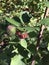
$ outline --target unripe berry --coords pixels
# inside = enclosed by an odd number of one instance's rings
[[[10,35],[15,35],[16,31],[16,27],[15,27],[12,25],[8,25],[7,29],[7,33]]]

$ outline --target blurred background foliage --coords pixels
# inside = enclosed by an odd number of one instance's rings
[[[47,65],[45,64],[49,65],[49,30],[45,29],[43,35],[43,37],[41,41],[40,47],[38,52],[37,53],[36,47],[37,41],[37,37],[40,29],[40,25],[37,25],[37,21],[38,22],[42,19],[43,19],[44,14],[45,10],[46,6],[45,8],[45,2],[48,0],[0,0],[0,65],[20,65],[18,64],[23,65],[30,65],[33,59],[32,57],[34,57],[36,62],[35,61],[35,65]],[[29,37],[25,39],[21,39],[17,34],[15,36],[15,31],[17,31],[19,29],[20,32],[23,33],[27,32],[29,36]],[[12,26],[12,27],[10,26],[11,24]],[[44,22],[46,21],[45,19]],[[47,24],[49,25],[48,22]]]
[[[3,19],[5,15],[8,16],[12,17],[18,15],[19,12],[19,15],[21,11],[23,13],[25,11],[29,12],[29,14],[34,16],[35,17],[40,17],[44,11],[44,7],[43,9],[44,5],[44,1],[47,1],[45,0],[29,0],[31,1],[27,0],[0,0],[0,16],[1,14],[0,18],[2,18],[3,17]],[[2,17],[1,17],[1,16],[2,16]]]

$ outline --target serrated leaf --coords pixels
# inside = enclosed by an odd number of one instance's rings
[[[20,23],[19,23],[13,19],[9,18],[10,17],[5,17],[6,20],[10,23],[15,26],[20,26]]]
[[[25,63],[21,61],[22,57],[21,55],[18,55],[14,56],[11,60],[11,61],[10,65],[25,65]]]
[[[27,48],[27,43],[25,39],[21,39],[20,41],[20,45],[25,48]]]
[[[49,26],[49,18],[46,18],[42,19],[39,23],[43,25]]]

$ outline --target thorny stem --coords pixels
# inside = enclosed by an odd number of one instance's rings
[[[38,51],[40,43],[42,39],[42,35],[45,28],[45,26],[43,25],[41,25],[38,37],[37,42],[36,50]]]
[[[38,51],[40,42],[41,42],[44,29],[45,29],[45,26],[43,25],[41,25],[38,37],[37,42],[36,50]],[[43,19],[44,17],[45,19],[48,14],[48,11],[49,9],[46,7],[44,15]],[[31,65],[35,65],[36,62],[35,59],[33,59]]]
[[[37,41],[37,45],[36,50],[38,51],[40,43],[42,39],[43,32],[45,28],[45,26],[43,25],[41,25],[38,37]],[[49,8],[47,7],[46,6],[45,12],[43,18],[46,18],[47,17],[49,12]]]

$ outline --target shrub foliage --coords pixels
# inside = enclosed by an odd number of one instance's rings
[[[49,14],[47,14],[47,12],[49,5],[49,1],[45,0],[0,0],[0,65],[49,65]]]

